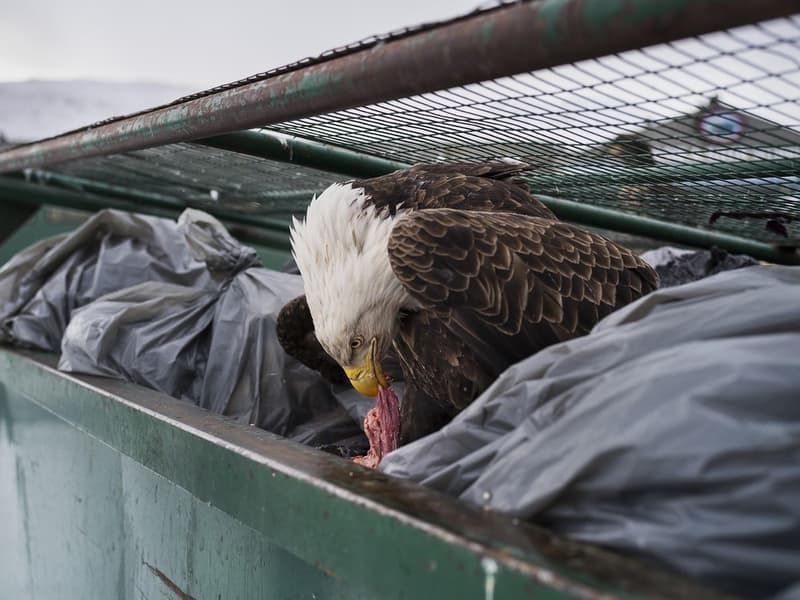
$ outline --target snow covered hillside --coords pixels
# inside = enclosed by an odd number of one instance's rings
[[[127,114],[168,102],[197,90],[182,86],[140,82],[122,83],[90,81],[35,81],[0,83],[0,135],[9,141],[29,141],[55,135],[93,123],[110,117]]]

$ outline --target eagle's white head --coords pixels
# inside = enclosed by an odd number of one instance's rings
[[[389,347],[396,334],[400,309],[410,304],[410,297],[394,274],[390,265],[387,245],[395,219],[385,211],[378,213],[367,200],[364,190],[347,183],[332,185],[311,201],[304,221],[293,219],[291,234],[292,253],[303,278],[307,302],[314,324],[316,336],[323,347],[344,369],[354,387],[364,394],[373,396],[378,393],[378,385],[387,386],[379,361]]]

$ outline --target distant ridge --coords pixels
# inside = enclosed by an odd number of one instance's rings
[[[31,141],[52,136],[111,117],[131,113],[166,103],[198,90],[189,86],[148,82],[109,82],[85,80],[53,81],[41,80],[0,83],[0,140],[15,142]]]

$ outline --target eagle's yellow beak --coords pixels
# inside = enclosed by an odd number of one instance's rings
[[[379,386],[388,387],[388,383],[382,370],[380,363],[376,357],[376,353],[377,343],[375,338],[372,338],[369,351],[364,365],[356,367],[343,368],[346,374],[354,388],[363,395],[373,397],[378,395]]]

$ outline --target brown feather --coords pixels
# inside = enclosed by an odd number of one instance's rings
[[[513,178],[527,169],[527,165],[501,162],[492,162],[483,164],[449,163],[420,165],[379,177],[352,181],[353,188],[362,188],[368,196],[368,205],[394,216],[401,204],[403,209],[418,210],[434,208],[455,208],[463,210],[496,210],[555,219],[554,215],[547,207],[530,195],[525,184]]]
[[[350,183],[366,193],[365,206],[374,208],[379,215],[397,215],[398,210],[406,211],[395,223],[387,246],[392,270],[420,308],[401,318],[394,347],[406,384],[401,411],[403,443],[439,428],[481,393],[508,366],[552,344],[587,333],[599,319],[658,287],[655,272],[632,252],[596,234],[560,221],[516,179],[528,166],[493,161],[485,164],[446,164],[420,165],[383,176]],[[308,323],[298,316],[307,308],[300,299],[279,318],[279,338],[289,352],[313,368],[326,368],[331,359],[319,356],[322,347],[297,349],[308,343]],[[290,316],[305,331],[302,344],[285,332]]]
[[[324,350],[314,334],[313,321],[304,294],[290,301],[281,309],[276,320],[276,333],[280,344],[288,354],[311,369],[319,371],[323,378],[331,383],[338,384],[348,383],[347,377],[342,369]]]
[[[398,278],[423,308],[436,308],[445,326],[466,335],[477,350],[480,363],[496,376],[494,365],[506,366],[541,349],[546,345],[587,333],[600,318],[655,287],[655,278],[650,267],[629,251],[598,235],[558,221],[527,215],[447,209],[429,209],[409,213],[399,218],[394,226],[388,246],[391,265]],[[409,247],[422,248],[431,261],[430,269],[419,270],[417,262],[405,259]],[[468,274],[453,256],[453,245],[463,251],[471,242],[470,255],[476,263]],[[620,265],[615,269],[608,262],[595,260],[600,255],[618,255]],[[436,238],[416,235],[421,230],[438,232]]]

